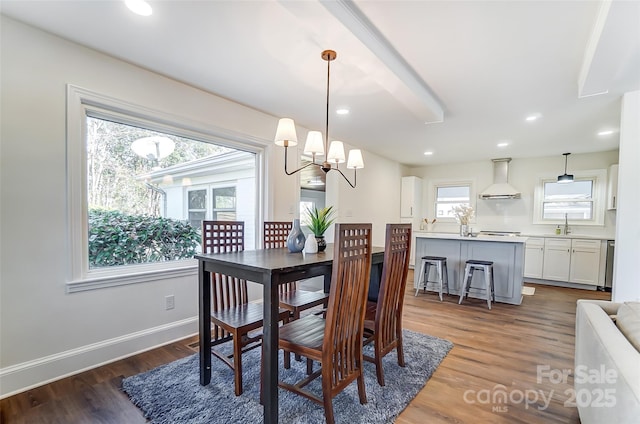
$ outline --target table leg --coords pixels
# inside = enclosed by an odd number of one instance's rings
[[[199,263],[199,343],[200,369],[200,384],[204,386],[209,384],[211,379],[211,321],[210,317],[211,307],[211,284],[210,280],[211,276],[209,272],[205,271],[204,266],[204,261],[200,260]]]
[[[279,313],[278,277],[267,275],[263,284],[264,319],[263,322],[263,349],[264,377],[263,381],[264,423],[278,423],[278,340],[279,332],[278,327],[279,323],[278,318]]]

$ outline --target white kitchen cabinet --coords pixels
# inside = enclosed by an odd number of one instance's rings
[[[607,210],[613,210],[617,209],[617,205],[618,201],[617,197],[618,187],[618,164],[614,164],[609,167],[608,178],[608,186],[607,191],[608,195],[607,200]]]
[[[541,279],[543,278],[544,249],[545,238],[529,237],[525,243],[525,256],[524,275],[525,277]]]
[[[413,218],[422,219],[421,207],[422,201],[422,179],[414,176],[402,177],[401,190],[401,218]]]
[[[571,259],[570,267],[569,282],[575,283],[595,285],[599,285],[600,258],[601,244],[601,240],[571,239]]]
[[[554,238],[546,238],[545,240],[543,265],[543,279],[559,281],[569,281],[570,268],[571,250],[572,239]]]

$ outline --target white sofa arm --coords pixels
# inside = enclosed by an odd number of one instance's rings
[[[576,337],[574,383],[577,406],[582,424],[619,423],[638,423],[640,415],[640,369],[637,365],[640,361],[640,354],[618,329],[608,315],[617,313],[617,304],[609,302],[593,302],[579,301],[577,305],[576,320]],[[603,373],[615,373],[615,377],[607,379]],[[585,377],[585,372],[594,379]],[[599,382],[596,377],[600,377]]]

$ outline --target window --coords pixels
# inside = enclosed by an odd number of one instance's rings
[[[68,163],[69,236],[70,280],[66,289],[71,292],[193,274],[197,270],[193,255],[199,251],[202,219],[245,220],[247,249],[255,246],[255,229],[261,202],[257,191],[261,148],[231,137],[227,134],[181,122],[179,118],[115,100],[68,85],[67,125],[69,129],[67,141]]]
[[[533,224],[563,224],[566,220],[574,225],[604,225],[606,186],[606,169],[599,170],[574,171],[574,181],[570,183],[557,183],[556,177],[542,177],[535,189],[534,196],[534,209]]]
[[[455,219],[455,215],[453,213],[453,208],[464,205],[465,206],[471,206],[471,184],[462,184],[458,185],[435,185],[435,196],[436,200],[435,205],[435,213],[437,219]]]
[[[589,220],[593,219],[593,205],[594,207],[593,188],[594,184],[593,180],[584,180],[571,183],[544,182],[543,219],[549,219],[554,220],[567,218],[573,220]]]

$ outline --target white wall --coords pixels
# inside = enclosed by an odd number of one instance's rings
[[[431,218],[435,216],[434,208],[435,198],[433,187],[434,181],[451,180],[466,180],[474,182],[476,191],[475,203],[476,217],[475,222],[471,225],[475,233],[482,230],[503,231],[519,231],[525,234],[552,234],[556,225],[533,224],[534,189],[541,177],[556,176],[564,172],[564,157],[558,156],[525,159],[513,159],[509,165],[509,183],[521,192],[521,199],[497,200],[478,200],[477,195],[493,183],[493,163],[489,160],[414,168],[408,170],[407,174],[423,178],[423,216]],[[618,163],[618,150],[608,152],[585,154],[571,154],[568,169],[570,173],[582,170],[606,169],[612,164]],[[613,239],[615,233],[616,211],[605,211],[604,226],[588,226],[570,225],[574,234],[591,235]],[[451,232],[458,232],[458,224],[435,222],[434,231]]]
[[[638,275],[638,264],[640,260],[640,221],[639,217],[640,205],[640,91],[625,93],[622,102],[620,137],[620,154],[618,192],[618,208],[617,215],[618,227],[616,233],[616,241],[614,279],[612,294],[612,299],[617,302],[630,301],[640,301],[640,279]]]
[[[218,128],[243,134],[267,146],[264,174],[266,178],[264,219],[290,219],[297,214],[298,180],[283,173],[283,151],[271,143],[278,119],[29,27],[1,15],[1,152],[0,180],[1,184],[0,333],[0,396],[4,396],[54,379],[193,334],[197,332],[197,276],[171,278],[144,283],[66,294],[68,276],[66,252],[65,107],[66,84],[72,84],[121,100],[200,123],[203,127]],[[369,168],[364,170],[361,188],[347,190],[353,201],[345,201],[356,219],[374,223],[378,229],[398,215],[395,208],[370,201],[365,191],[392,185],[386,178],[400,180],[399,165],[363,152]],[[175,310],[164,311],[164,296],[175,295]],[[386,198],[398,202],[398,194],[387,191]]]

